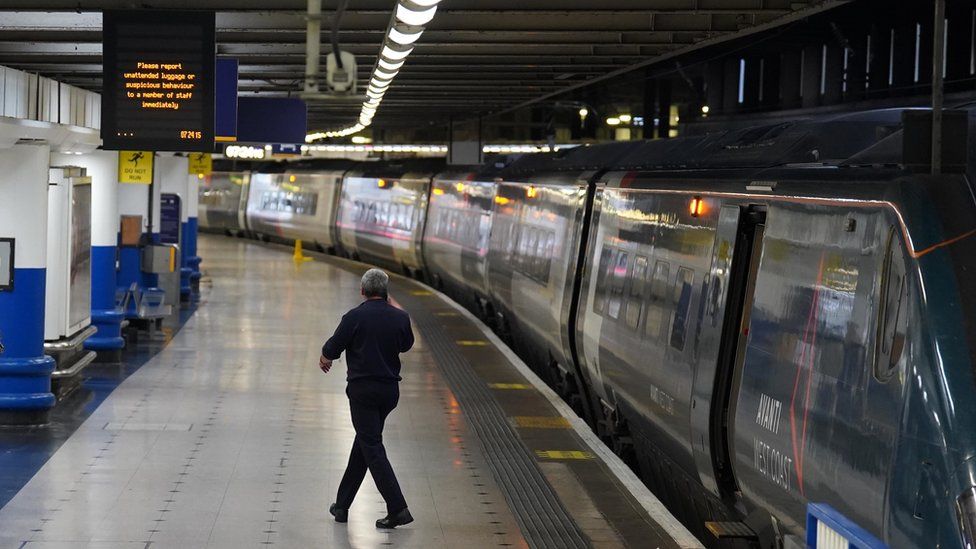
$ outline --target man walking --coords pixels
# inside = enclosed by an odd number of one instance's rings
[[[346,469],[339,486],[336,502],[329,507],[337,522],[347,522],[349,509],[368,469],[387,506],[387,516],[376,521],[376,527],[387,529],[407,524],[413,521],[384,447],[382,437],[385,419],[398,404],[401,363],[398,356],[413,347],[414,339],[408,314],[388,303],[388,275],[380,269],[369,269],[361,278],[361,294],[365,299],[361,304],[344,315],[334,334],[323,346],[320,367],[327,374],[333,363],[344,351],[347,355],[347,395],[350,401],[351,417],[356,434]]]

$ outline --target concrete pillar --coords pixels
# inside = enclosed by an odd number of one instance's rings
[[[946,56],[947,73],[946,78],[951,88],[956,89],[950,82],[970,77],[972,42],[972,16],[968,9],[951,4],[947,6],[948,22]]]
[[[75,165],[86,168],[88,175],[92,178],[91,291],[91,319],[98,332],[85,342],[85,349],[98,351],[98,360],[104,362],[115,362],[119,360],[121,350],[124,346],[124,340],[121,336],[121,324],[124,317],[122,312],[116,310],[116,266],[118,251],[119,214],[118,153],[113,151],[95,151],[82,155],[52,154],[52,164]]]
[[[802,106],[806,108],[818,106],[820,103],[820,89],[823,49],[823,44],[816,44],[805,47],[802,52],[801,96],[802,100]]]
[[[761,56],[752,56],[745,59],[745,69],[743,87],[743,102],[742,107],[752,110],[759,104],[760,93],[763,77],[762,70],[765,64]]]
[[[916,27],[914,21],[895,26],[894,43],[893,88],[901,88],[895,93],[900,94],[908,93],[905,88],[914,86],[916,33]]]
[[[840,103],[843,99],[844,77],[844,63],[845,51],[844,47],[831,43],[827,47],[824,93],[823,100],[824,104],[833,104]]]
[[[199,292],[199,283],[201,276],[200,266],[202,259],[197,254],[199,195],[199,187],[201,178],[196,174],[188,175],[187,186],[187,196],[185,212],[186,218],[186,224],[184,228],[185,240],[183,260],[184,267],[190,270],[189,280],[192,292]]]
[[[722,113],[732,113],[738,110],[739,106],[738,99],[738,94],[740,63],[738,57],[725,59],[723,70],[723,90]]]
[[[47,184],[51,149],[46,145],[15,145],[10,148],[0,150],[0,228],[0,237],[15,239],[12,290],[0,292],[0,339],[5,349],[0,356],[0,423],[42,423],[46,421],[48,410],[56,404],[51,388],[51,375],[55,367],[54,359],[44,354],[44,324],[46,273],[48,192]]]
[[[658,115],[657,110],[657,80],[653,78],[653,73],[646,68],[643,83],[643,98],[642,115],[645,121],[641,136],[645,139],[653,139],[655,135],[656,125],[655,121]]]
[[[767,53],[762,59],[762,75],[760,104],[764,106],[776,106],[779,102],[780,83],[781,75],[780,71],[782,59],[780,55]]]
[[[182,298],[189,298],[191,291],[191,277],[193,270],[186,264],[188,242],[189,206],[188,187],[189,183],[188,174],[189,159],[184,156],[172,156],[161,154],[157,158],[159,168],[161,192],[179,195],[181,205],[180,278],[180,293]]]
[[[855,100],[863,98],[865,91],[865,85],[867,80],[866,67],[868,51],[867,50],[867,34],[848,32],[850,50],[847,56],[847,70],[845,71],[844,80],[846,84],[846,90],[844,94],[845,101]]]
[[[672,90],[671,81],[663,78],[657,81],[657,96],[655,117],[660,121],[656,128],[657,133],[656,137],[665,139],[670,137],[671,123]]]
[[[792,109],[800,106],[801,102],[800,93],[801,71],[801,56],[799,51],[783,51],[780,56],[779,87],[779,103],[782,109]]]
[[[723,81],[724,69],[722,63],[717,61],[709,61],[706,66],[705,73],[705,103],[709,108],[709,112],[717,113],[721,111],[723,103]]]
[[[891,35],[891,29],[887,27],[872,26],[870,37],[870,65],[868,71],[868,80],[866,84],[867,95],[871,96],[885,93],[889,88],[889,82]]]

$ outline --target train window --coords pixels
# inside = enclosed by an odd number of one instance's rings
[[[546,238],[545,244],[542,253],[544,258],[541,275],[542,280],[547,283],[549,278],[553,259],[555,239],[555,232],[548,232]]]
[[[670,265],[666,261],[658,260],[655,265],[652,280],[650,286],[650,301],[648,305],[645,323],[645,334],[649,337],[655,339],[661,337],[664,323],[664,311],[670,309],[670,305],[665,302],[668,284],[670,277]]]
[[[886,381],[892,377],[903,354],[906,342],[908,298],[908,288],[904,258],[900,241],[892,227],[888,235],[886,250],[881,272],[881,288],[877,321],[877,330],[874,375],[879,381]]]
[[[618,319],[620,315],[627,272],[628,260],[628,253],[622,251],[618,251],[614,262],[610,286],[610,293],[607,310],[609,316],[614,319]]]
[[[595,273],[596,279],[596,285],[594,294],[593,311],[598,314],[602,315],[605,306],[606,296],[606,286],[610,275],[609,271],[612,264],[612,256],[615,250],[605,245],[601,250],[599,266]]]
[[[692,298],[692,292],[694,280],[694,272],[690,269],[682,267],[678,271],[673,290],[674,317],[671,330],[670,345],[677,350],[683,350],[685,344],[688,319]]]
[[[525,250],[525,255],[523,267],[523,272],[533,278],[537,276],[537,248],[539,236],[539,230],[534,227],[529,227],[529,238]]]
[[[644,287],[646,274],[648,263],[647,258],[643,256],[637,256],[635,259],[632,273],[629,279],[630,288],[628,293],[627,308],[625,319],[626,325],[633,330],[637,330],[642,314],[643,304],[645,291]]]

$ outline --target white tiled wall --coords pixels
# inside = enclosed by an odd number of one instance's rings
[[[69,85],[44,77],[5,67],[0,67],[0,116],[49,122],[98,129],[100,128],[100,110],[101,104],[99,94]]]

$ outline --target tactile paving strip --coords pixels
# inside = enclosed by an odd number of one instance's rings
[[[435,318],[425,307],[412,307],[410,311],[415,325],[422,334],[458,401],[465,416],[484,448],[485,458],[515,517],[529,546],[537,549],[560,548],[587,548],[591,546],[539,468],[532,452],[525,445],[484,382],[475,372],[469,363],[457,350],[457,342],[446,336]]]

